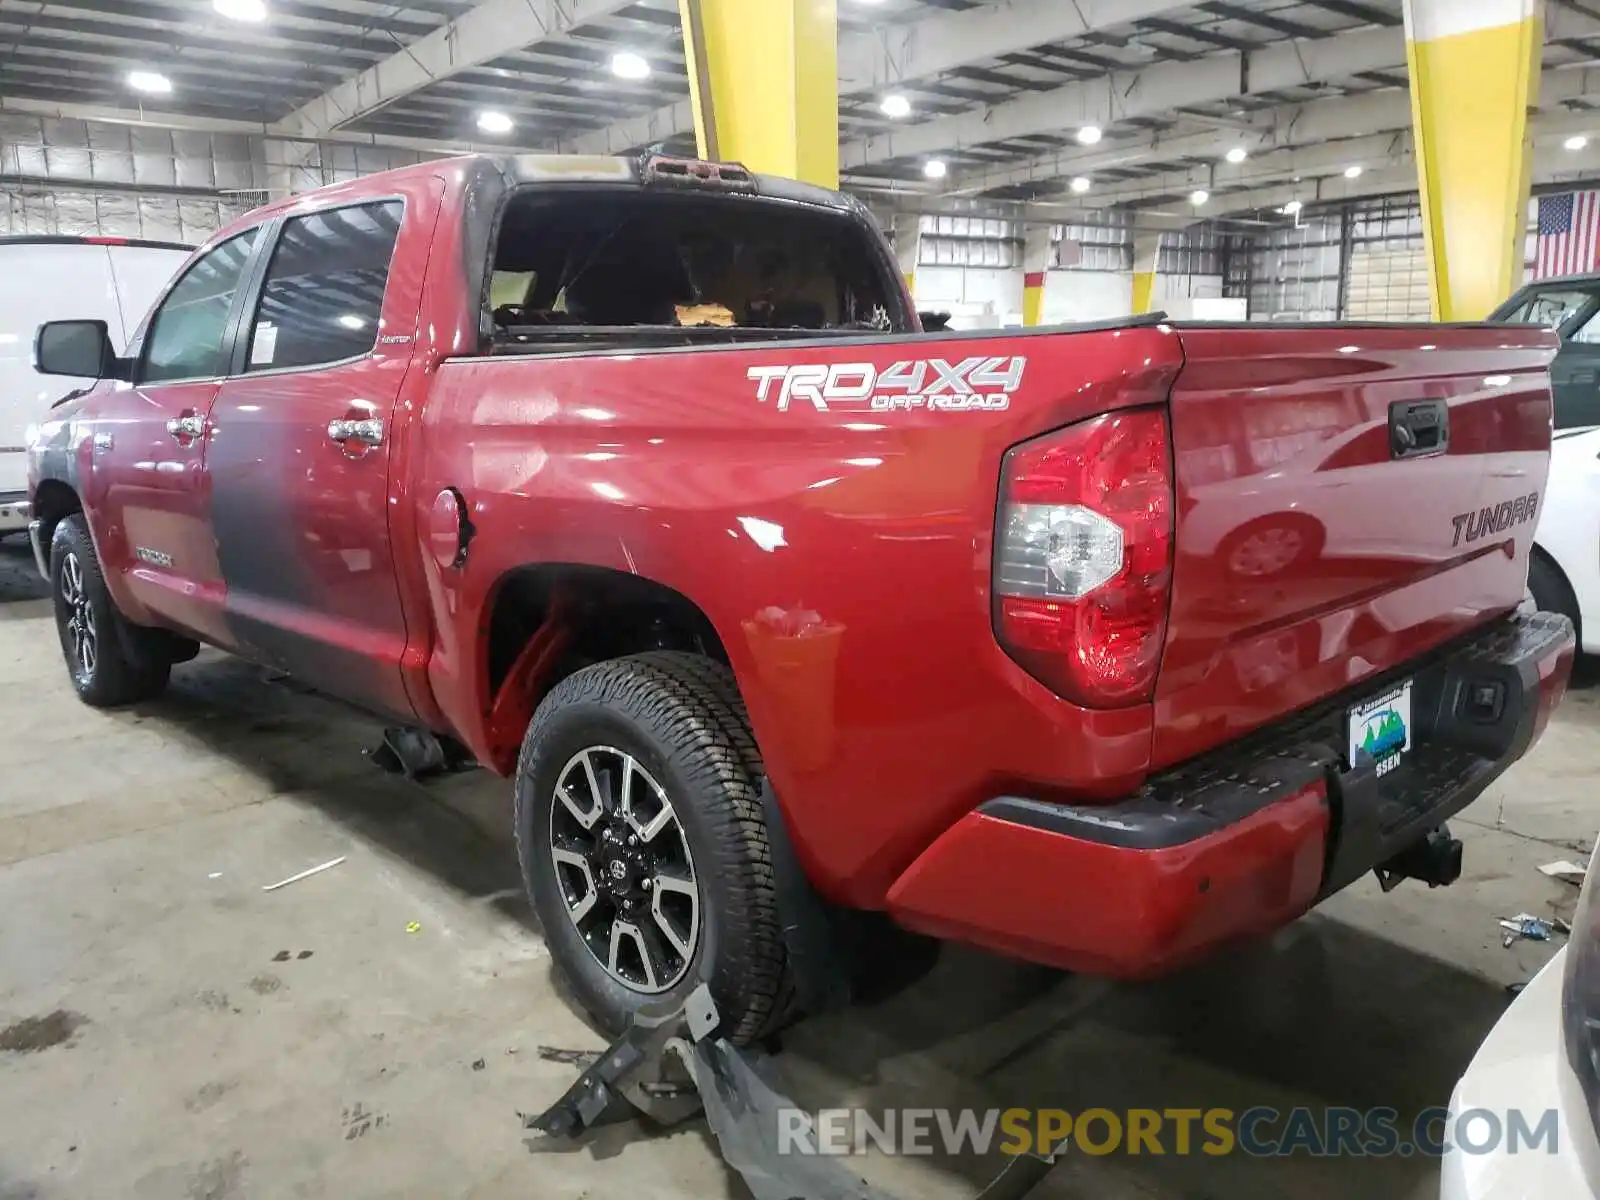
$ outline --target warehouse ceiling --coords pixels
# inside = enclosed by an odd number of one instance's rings
[[[1005,0],[839,0],[841,166],[849,185],[861,190],[1221,213],[1413,188],[1401,0]],[[652,145],[687,151],[692,143],[677,0],[0,0],[0,109],[282,137],[285,145],[359,141],[434,152],[473,147],[619,152]],[[1537,179],[1554,179],[1600,168],[1600,82],[1586,69],[1600,48],[1600,7],[1576,0],[1549,0],[1542,107],[1535,119]]]

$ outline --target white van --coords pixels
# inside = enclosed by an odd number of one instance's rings
[[[26,529],[30,516],[26,490],[26,430],[42,421],[55,403],[85,381],[35,373],[32,363],[34,335],[41,322],[74,317],[105,320],[114,346],[121,352],[166,283],[190,254],[191,247],[176,243],[112,237],[32,236],[0,237],[0,537]]]

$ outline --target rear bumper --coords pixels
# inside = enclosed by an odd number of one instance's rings
[[[43,536],[43,522],[37,519],[28,522],[28,530],[31,547],[36,567],[41,577],[49,580],[49,561],[48,550],[44,543]]]
[[[996,797],[956,823],[913,863],[889,892],[889,912],[909,928],[1074,970],[1128,978],[1154,975],[1198,958],[1222,944],[1277,928],[1394,855],[1474,800],[1536,741],[1565,690],[1574,654],[1573,626],[1561,615],[1519,613],[1478,634],[1151,781],[1135,797],[1106,807],[1073,806],[1017,797]],[[1380,779],[1371,764],[1349,769],[1343,758],[1345,709],[1405,679],[1412,680],[1412,747],[1402,765]]]
[[[27,527],[32,515],[32,507],[26,493],[0,493],[0,535],[19,531]]]

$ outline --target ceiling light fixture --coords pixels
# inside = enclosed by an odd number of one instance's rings
[[[1292,199],[1283,206],[1281,210],[1285,215],[1294,215],[1299,213],[1303,207],[1303,203],[1297,199]]]
[[[154,72],[136,70],[127,74],[127,84],[135,90],[151,94],[169,94],[174,90],[171,81],[164,75]]]
[[[930,179],[944,179],[949,171],[945,160],[935,158],[926,161],[923,168],[925,176]]]
[[[1209,200],[1210,196],[1207,190],[1201,189],[1197,189],[1189,194],[1189,202],[1195,207],[1199,207],[1205,205]]]
[[[1089,191],[1091,187],[1091,180],[1085,176],[1076,176],[1070,182],[1070,190],[1076,194],[1083,194]]]
[[[265,0],[213,0],[213,8],[221,16],[238,21],[256,23],[264,21],[268,15]]]
[[[650,75],[651,69],[647,60],[637,53],[624,51],[616,53],[612,58],[610,66],[613,75],[626,80],[642,80]]]
[[[514,123],[510,116],[502,112],[491,110],[486,110],[479,113],[477,117],[477,126],[482,132],[499,135],[509,133],[514,127]]]
[[[1092,124],[1081,127],[1078,131],[1076,136],[1079,143],[1088,146],[1097,144],[1102,140],[1103,130],[1098,126]]]
[[[912,110],[911,103],[905,95],[898,93],[892,93],[885,96],[880,105],[881,110],[884,115],[893,119],[903,118],[909,115]]]
[[[1568,151],[1575,152],[1585,149],[1589,143],[1589,138],[1585,135],[1579,134],[1567,138],[1563,143],[1564,148]]]
[[[1353,165],[1346,168],[1343,173],[1345,178],[1350,179],[1355,179],[1359,177],[1363,174],[1364,168],[1359,165]]]
[[[1246,148],[1242,146],[1235,146],[1227,151],[1225,157],[1226,161],[1231,164],[1239,164],[1244,162],[1248,156],[1248,152]]]

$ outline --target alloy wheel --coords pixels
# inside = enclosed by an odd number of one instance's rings
[[[678,984],[690,967],[701,932],[701,897],[687,836],[666,790],[634,756],[613,746],[595,745],[579,751],[566,762],[557,778],[551,810],[549,838],[552,863],[566,911],[593,957],[613,979],[640,993],[660,993]]]
[[[94,612],[84,586],[82,565],[76,553],[69,552],[63,557],[60,581],[61,596],[67,610],[66,632],[70,643],[69,650],[75,672],[82,680],[93,676],[97,660],[97,634]]]

